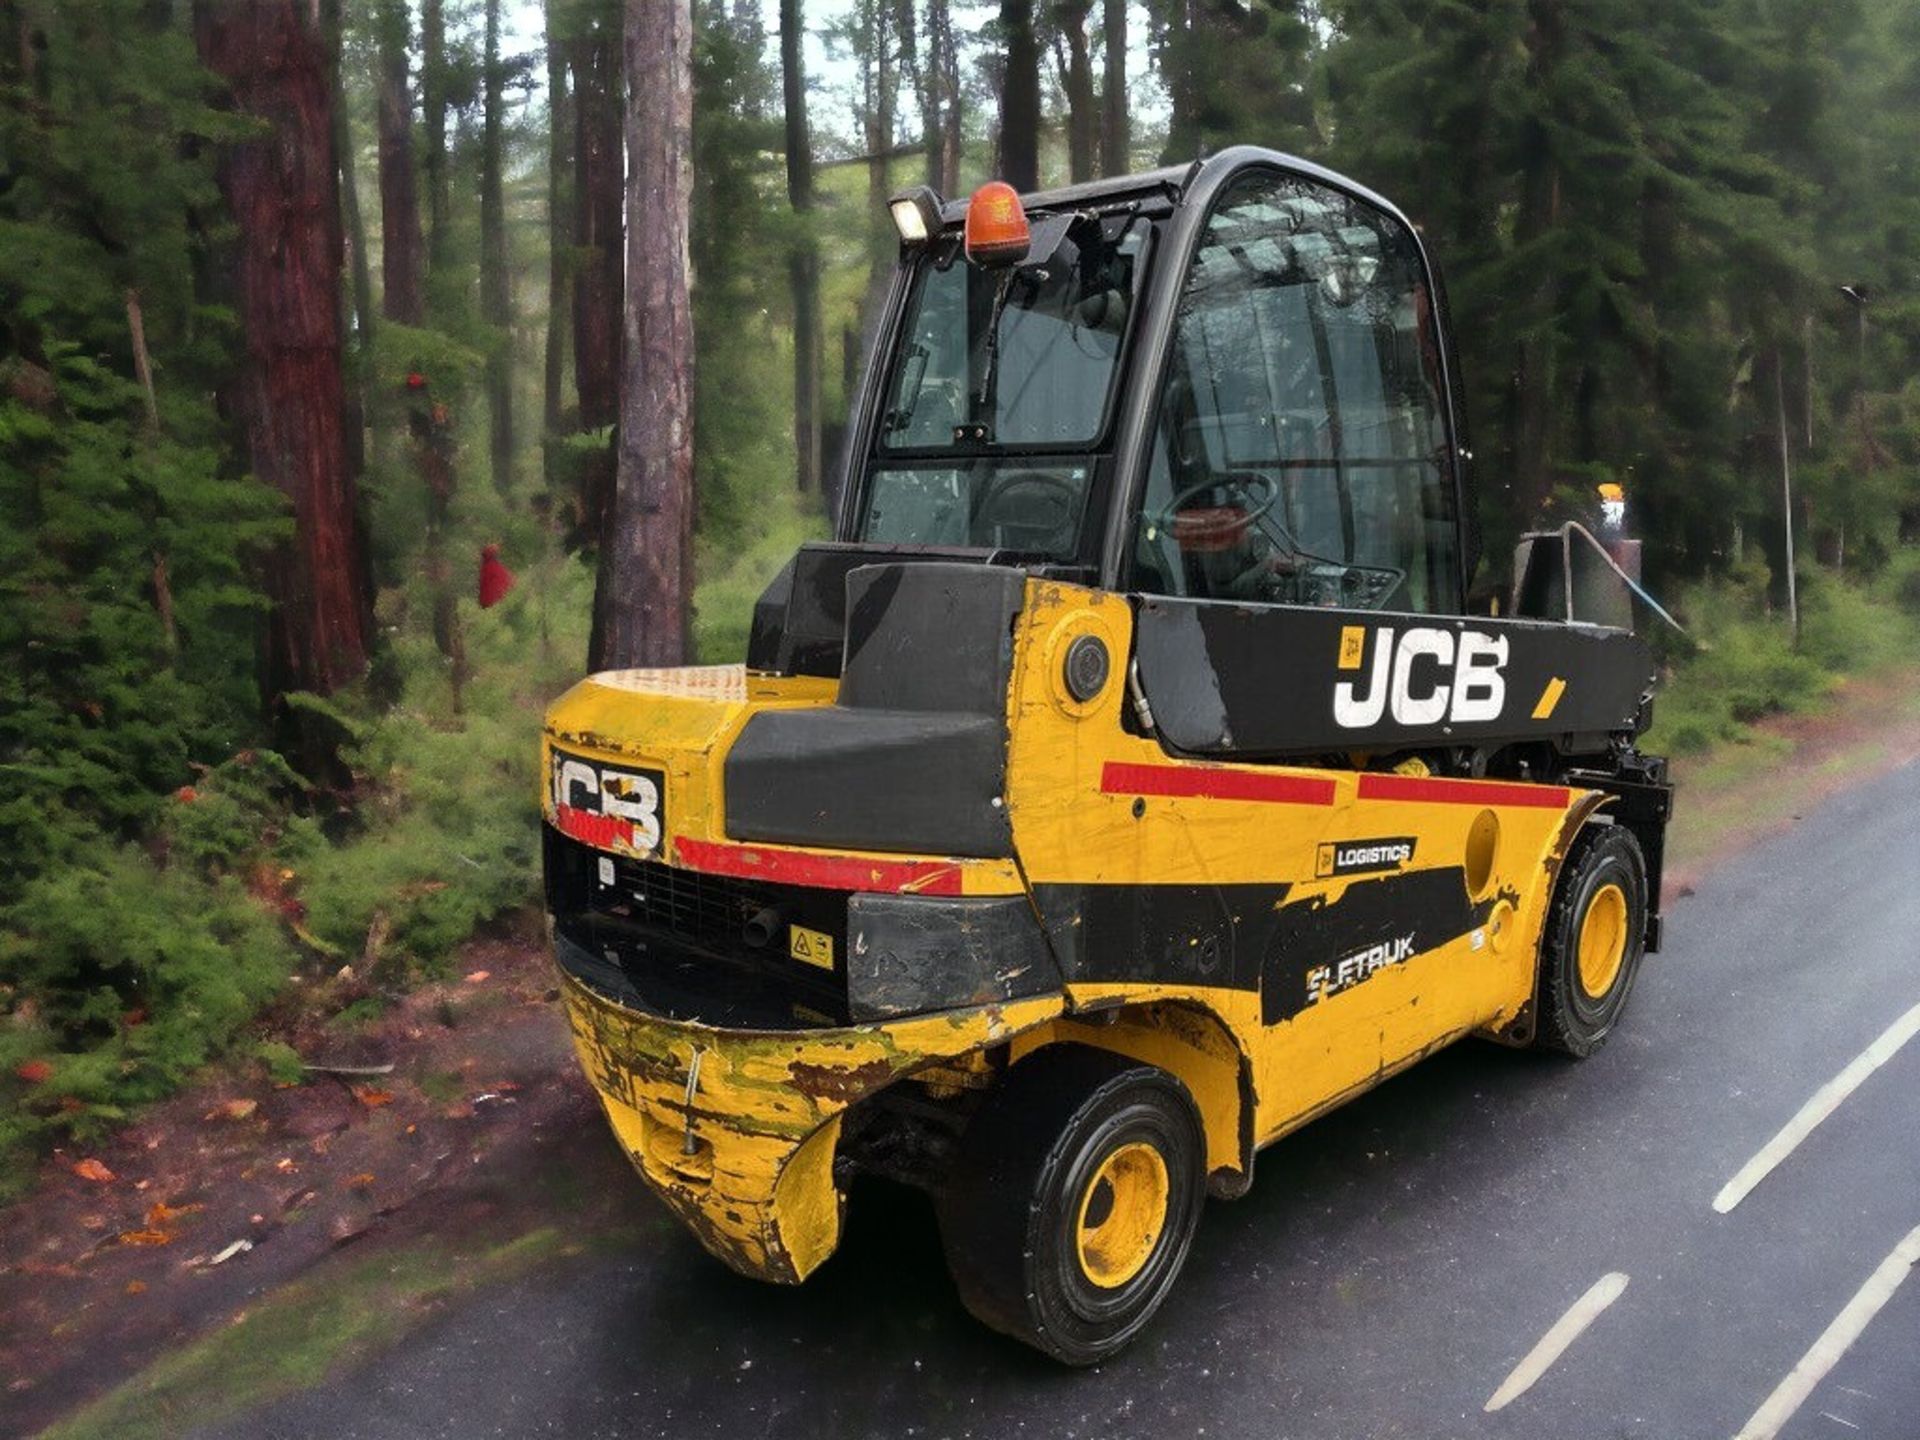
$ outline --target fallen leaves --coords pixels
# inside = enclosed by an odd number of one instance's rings
[[[370,1109],[377,1108],[390,1104],[394,1098],[392,1092],[370,1086],[353,1086],[353,1093],[360,1103]]]
[[[147,1284],[143,1281],[136,1279],[129,1281],[125,1288],[125,1293],[130,1296],[142,1294],[147,1290]]]
[[[236,1098],[228,1100],[217,1106],[202,1118],[209,1120],[223,1119],[231,1121],[243,1121],[252,1117],[258,1109],[258,1101],[251,1098]]]
[[[376,1179],[372,1172],[362,1172],[351,1176],[347,1182],[348,1188],[361,1189],[371,1187]]]
[[[479,985],[490,979],[490,971],[483,969],[468,973],[464,978],[464,983],[471,985]]]
[[[175,1237],[168,1231],[157,1229],[143,1229],[121,1232],[117,1237],[119,1244],[140,1247],[152,1247],[170,1244]]]
[[[27,1084],[40,1084],[51,1078],[54,1072],[53,1067],[47,1060],[36,1059],[21,1063],[15,1070],[16,1077]]]
[[[182,1218],[204,1210],[205,1206],[201,1203],[193,1203],[177,1207],[168,1205],[164,1202],[157,1202],[148,1208],[145,1218],[148,1226],[157,1227],[168,1225]]]
[[[76,1163],[72,1168],[75,1175],[82,1179],[96,1183],[112,1183],[116,1177],[108,1167],[96,1158],[88,1157]]]

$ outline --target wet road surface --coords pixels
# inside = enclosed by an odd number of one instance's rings
[[[1920,1440],[1920,1277],[1903,1283],[1920,1228],[1920,1038],[1894,1048],[1727,1214],[1714,1198],[1829,1083],[1920,1005],[1920,764],[1829,802],[1668,903],[1667,951],[1647,962],[1623,1027],[1582,1065],[1470,1043],[1451,1049],[1262,1154],[1249,1196],[1209,1206],[1185,1276],[1141,1344],[1095,1372],[1069,1372],[971,1322],[947,1281],[928,1202],[879,1183],[857,1190],[842,1252],[804,1288],[780,1291],[731,1276],[665,1219],[628,1247],[580,1256],[475,1297],[360,1368],[208,1434],[224,1437],[858,1437],[1535,1437],[1661,1440],[1853,1437]],[[1483,1409],[1556,1325],[1573,1338],[1500,1410]],[[1802,1398],[1766,1405],[1799,1366]]]

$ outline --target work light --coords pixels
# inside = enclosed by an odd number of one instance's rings
[[[941,198],[932,188],[923,185],[901,192],[889,201],[889,211],[902,245],[915,246],[925,243],[940,228],[942,203]]]

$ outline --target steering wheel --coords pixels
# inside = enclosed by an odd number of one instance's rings
[[[1237,532],[1243,532],[1268,514],[1280,500],[1280,489],[1272,477],[1256,472],[1215,477],[1184,488],[1170,499],[1156,518],[1157,527],[1170,533],[1176,532],[1176,519],[1192,502],[1221,489],[1238,492],[1243,498],[1243,513],[1234,519],[1231,528]]]
[[[1064,533],[1072,524],[1083,499],[1082,486],[1051,471],[1007,471],[998,475],[983,492],[973,510],[973,525],[976,533],[987,525],[1018,525],[1031,529],[1048,528]],[[1024,491],[1037,492],[1058,511],[1056,519],[1034,518],[1014,513],[998,516],[997,511],[1005,507],[1007,499]]]

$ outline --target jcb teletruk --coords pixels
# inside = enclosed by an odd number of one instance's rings
[[[931,1190],[959,1293],[977,1317],[1072,1364],[1098,1362],[1135,1337],[1175,1282],[1206,1198],[1244,1193],[1259,1149],[1443,1046],[1469,1035],[1587,1055],[1617,1024],[1643,954],[1658,946],[1665,766],[1634,747],[1649,721],[1654,664],[1632,629],[1623,579],[1577,526],[1527,540],[1505,615],[1468,613],[1476,545],[1445,304],[1417,234],[1393,206],[1346,179],[1276,153],[1237,147],[1195,165],[1020,197],[996,184],[957,204],[920,189],[893,202],[901,259],[873,358],[851,416],[836,541],[804,545],[758,602],[744,665],[595,674],[551,707],[543,751],[547,903],[577,1049],[620,1142],[648,1184],[717,1257],[753,1277],[797,1283],[835,1250],[850,1176],[874,1170]]]

